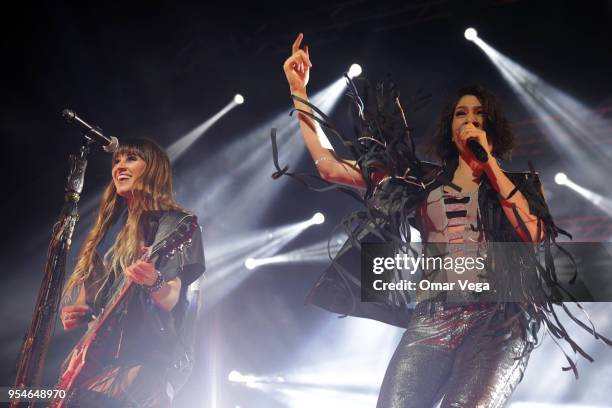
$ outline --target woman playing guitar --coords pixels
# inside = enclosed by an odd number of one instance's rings
[[[170,162],[165,152],[154,142],[144,139],[133,139],[123,143],[113,155],[112,178],[104,193],[97,218],[82,247],[77,264],[67,283],[64,293],[65,306],[60,313],[63,326],[67,332],[89,322],[88,336],[98,320],[93,342],[68,355],[58,387],[70,384],[66,401],[62,402],[62,407],[166,407],[171,405],[173,380],[189,371],[193,362],[193,350],[181,335],[185,325],[196,323],[187,318],[187,287],[204,273],[204,258],[200,232],[194,217],[180,208],[174,200]],[[191,230],[188,239],[162,256],[148,251],[163,243],[166,247],[169,236],[177,235],[178,226],[185,223],[185,218],[190,220]],[[117,294],[130,285],[129,289],[119,303]]]

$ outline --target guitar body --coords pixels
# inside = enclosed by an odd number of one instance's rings
[[[65,390],[65,398],[51,400],[50,408],[65,408],[76,389],[92,375],[98,374],[102,368],[97,362],[105,359],[108,355],[108,350],[116,350],[119,345],[120,339],[113,338],[113,328],[118,322],[117,310],[120,305],[124,304],[128,301],[136,286],[132,281],[127,281],[111,298],[101,314],[91,323],[89,328],[72,350],[65,361],[62,373],[55,388]],[[150,249],[145,259],[150,259],[154,257],[173,256],[179,251],[190,244],[192,235],[197,229],[197,220],[195,216],[187,215],[181,219],[173,232]]]
[[[97,362],[102,360],[108,354],[106,350],[110,349],[112,350],[116,349],[115,344],[110,343],[117,340],[111,336],[116,319],[113,315],[119,305],[123,303],[129,295],[135,285],[130,281],[124,285],[113,299],[110,304],[92,325],[73,349],[64,363],[64,369],[56,386],[57,389],[65,390],[66,399],[53,400],[50,406],[53,408],[63,408],[66,401],[68,401],[73,392],[78,385],[78,381],[86,379],[90,376],[86,374],[95,374],[100,372],[101,367]]]

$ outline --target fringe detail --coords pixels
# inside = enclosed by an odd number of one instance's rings
[[[358,125],[353,139],[344,138],[331,123],[328,117],[314,105],[296,96],[291,97],[309,107],[317,114],[294,108],[291,113],[297,111],[320,124],[326,135],[337,139],[348,148],[359,166],[366,188],[363,198],[353,190],[333,184],[311,174],[289,172],[289,166],[280,168],[275,128],[271,133],[273,159],[276,171],[272,176],[275,180],[283,175],[290,176],[314,191],[339,190],[358,200],[366,208],[348,215],[339,223],[348,235],[347,245],[361,250],[359,238],[365,232],[407,251],[414,251],[410,246],[410,228],[407,221],[430,192],[443,184],[461,192],[451,181],[458,162],[446,163],[442,168],[425,163],[417,158],[414,143],[394,84],[387,80],[376,87],[372,108],[368,108],[358,93],[354,82],[348,77],[348,95],[353,101],[358,117]],[[560,306],[574,323],[611,347],[612,341],[598,333],[586,312],[571,294],[560,285],[554,266],[553,247],[566,256],[576,265],[571,254],[555,241],[559,234],[572,238],[570,234],[556,226],[541,193],[539,180],[531,162],[529,162],[530,172],[513,181],[517,187],[512,194],[519,190],[528,201],[530,212],[538,218],[537,237],[544,231],[544,239],[540,246],[543,252],[544,264],[536,257],[536,247],[530,248],[526,245],[513,246],[511,253],[504,251],[489,252],[487,259],[488,266],[495,264],[495,285],[505,298],[522,299],[518,304],[519,311],[509,317],[502,327],[521,320],[523,335],[533,339],[531,350],[539,345],[538,335],[542,325],[562,351],[569,365],[561,369],[573,372],[578,379],[577,360],[578,354],[588,361],[594,361],[572,338],[559,319],[554,306]],[[483,232],[489,242],[522,242],[506,218],[498,201],[500,195],[484,180],[479,191],[479,207],[481,211],[476,228]],[[351,314],[359,303],[351,287],[361,287],[353,276],[329,254],[331,261],[351,297]],[[410,301],[392,292],[387,302],[392,307],[405,308]],[[565,305],[563,299],[569,299],[585,314],[587,323],[577,318]],[[373,173],[382,168],[388,170],[388,177],[376,185],[371,182]],[[530,235],[514,204],[512,208],[523,234]],[[570,346],[574,354],[573,360],[557,341],[562,340]],[[575,283],[577,272],[576,267],[569,283]],[[313,186],[312,181],[322,183],[324,187]],[[501,298],[496,305],[502,309],[504,303]],[[517,288],[521,293],[510,293]]]

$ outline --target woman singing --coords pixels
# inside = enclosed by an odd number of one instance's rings
[[[335,184],[358,189],[367,210],[351,215],[345,225],[352,237],[336,257],[333,265],[321,277],[309,295],[309,301],[330,311],[381,320],[407,329],[389,364],[378,398],[378,408],[433,407],[441,400],[441,407],[502,407],[521,379],[541,325],[556,337],[566,340],[576,352],[583,353],[557,320],[552,304],[557,302],[536,288],[556,286],[553,266],[540,267],[529,253],[530,243],[550,245],[559,232],[548,211],[536,173],[508,173],[501,169],[497,159],[509,154],[515,140],[500,105],[492,94],[477,86],[461,89],[441,116],[433,145],[441,166],[417,160],[397,92],[387,83],[378,85],[372,109],[360,99],[353,88],[353,97],[359,106],[361,130],[357,140],[342,140],[356,153],[353,161],[339,159],[318,123],[329,130],[330,124],[314,115],[316,109],[308,102],[306,87],[312,65],[307,47],[301,48],[301,33],[293,45],[292,55],[285,62],[284,69],[299,117],[303,138],[322,179]],[[489,265],[495,265],[492,280],[501,296],[493,301],[480,301],[472,292],[453,293],[417,291],[415,308],[400,294],[392,293],[376,302],[359,302],[359,262],[358,243],[382,236],[386,242],[409,242],[409,222],[419,230],[423,243],[444,243],[450,256],[458,256],[455,248],[462,245],[462,256],[484,250]],[[484,161],[478,160],[468,141],[476,141],[486,153]],[[520,287],[518,298],[509,300],[502,295]],[[489,244],[498,242],[514,243],[501,249]],[[451,274],[443,277],[445,283]]]
[[[71,407],[170,407],[172,394],[177,392],[181,376],[190,371],[194,355],[188,340],[180,337],[186,326],[196,322],[188,316],[187,287],[204,273],[204,258],[200,231],[197,227],[190,239],[171,256],[148,259],[146,249],[173,233],[179,223],[188,215],[174,200],[170,162],[165,152],[155,143],[146,139],[134,139],[123,142],[113,156],[111,180],[104,193],[97,218],[82,247],[77,264],[67,283],[64,293],[65,302],[69,303],[76,294],[76,300],[62,309],[61,318],[65,330],[69,331],[96,319],[110,302],[112,296],[128,281],[135,283],[131,293],[110,319],[102,348],[94,356],[88,355],[90,363],[75,382],[75,391],[67,404]]]

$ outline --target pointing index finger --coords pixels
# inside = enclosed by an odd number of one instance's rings
[[[298,51],[302,40],[303,38],[303,33],[299,33],[299,34],[292,46],[292,53],[294,53]]]

